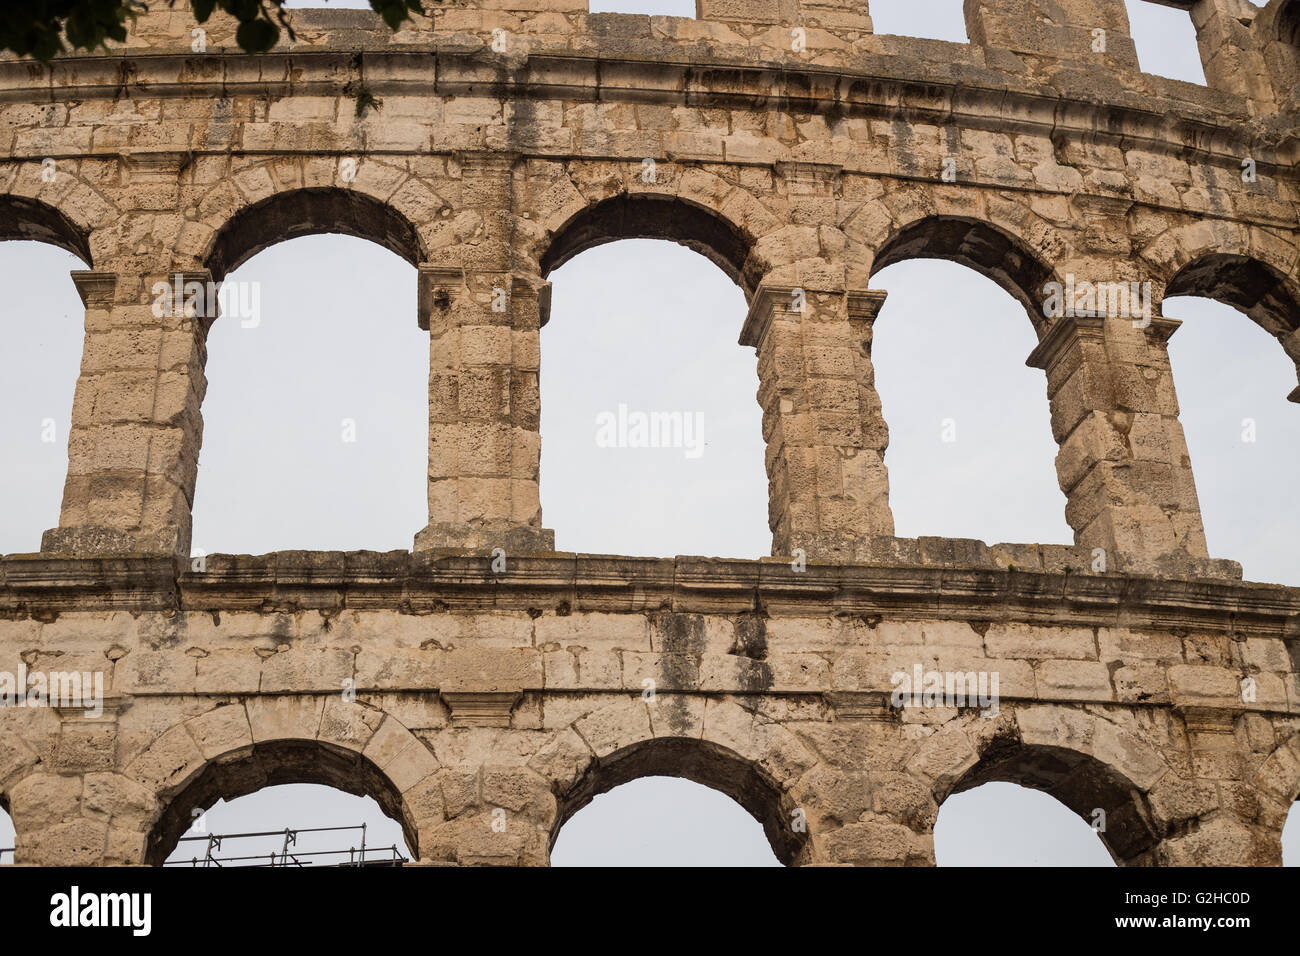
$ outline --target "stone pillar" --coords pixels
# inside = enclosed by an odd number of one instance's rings
[[[1151,560],[1163,556],[1204,558],[1208,553],[1166,347],[1167,339],[1181,323],[1155,314],[1146,328],[1128,318],[1066,315],[1056,319],[1026,363],[1046,371],[1053,432],[1060,448],[1057,458],[1058,481],[1067,498],[1066,518],[1075,533],[1076,545],[1104,549],[1111,558],[1123,554],[1128,570],[1157,570]]]
[[[119,715],[131,702],[127,696],[105,696],[99,715],[88,715],[83,707],[54,706],[59,729],[48,738],[47,760],[13,785],[9,793],[11,818],[16,831],[15,862],[28,865],[58,866],[139,865],[144,861],[144,847],[148,825],[157,805],[150,791],[116,772]]]
[[[549,840],[556,821],[557,801],[544,778],[527,767],[493,759],[503,737],[486,729],[464,729],[458,745],[462,760],[440,769],[432,778],[443,818],[430,818],[420,830],[420,862],[427,865],[494,866],[546,866],[549,861]],[[492,723],[477,723],[466,728],[500,726]]]
[[[1190,757],[1191,779],[1184,786],[1180,805],[1195,813],[1161,842],[1157,853],[1161,866],[1256,866],[1280,864],[1280,832],[1282,820],[1270,820],[1259,794],[1246,782],[1247,770],[1238,738],[1238,725],[1243,715],[1239,694],[1229,675],[1221,671],[1213,677],[1215,684],[1226,679],[1225,687],[1206,686],[1205,678],[1191,672],[1210,669],[1187,664],[1171,673],[1176,712],[1182,719]],[[1179,697],[1192,697],[1207,701],[1217,698],[1219,703],[1180,704]]]
[[[415,550],[439,548],[504,549],[508,552],[554,551],[554,532],[542,528],[539,489],[540,439],[539,332],[549,313],[549,283],[533,284],[521,277],[489,273],[469,273],[427,264],[420,267],[420,325],[430,332],[429,525],[415,537]]]
[[[163,267],[145,275],[123,268],[72,272],[86,309],[85,338],[81,369],[74,400],[69,445],[69,467],[58,528],[45,532],[42,552],[87,554],[140,553],[189,554],[191,511],[202,426],[200,407],[205,389],[206,332],[216,308],[209,273],[171,273]],[[183,299],[174,301],[177,286],[183,290]]]
[[[1248,0],[1197,0],[1191,7],[1190,14],[1195,27],[1199,52],[1207,84],[1210,88],[1254,99],[1264,111],[1276,109],[1274,92],[1268,80],[1268,72],[1252,26],[1260,10]]]
[[[1065,61],[1083,61],[1106,67],[1137,71],[1139,67],[1124,0],[964,0],[964,10],[968,36],[972,43],[989,49],[1006,50],[1030,59],[1031,64]]]
[[[1270,5],[1259,13],[1259,17],[1254,26],[1256,39],[1263,54],[1262,58],[1270,76],[1275,109],[1293,113],[1300,108],[1300,1],[1288,0],[1283,3]]]
[[[872,324],[885,298],[884,292],[801,289],[764,283],[756,292],[739,342],[757,350],[769,490],[769,523],[773,533],[773,555],[787,555],[800,548],[812,559],[850,561],[856,539],[867,536],[893,536],[893,519],[888,504],[888,479],[883,457],[889,440],[870,357]]]
[[[460,548],[529,552],[554,551],[554,532],[542,528],[539,489],[540,441],[539,332],[549,317],[550,287],[541,277],[514,269],[514,170],[518,157],[510,154],[468,152],[458,156],[462,178],[461,214],[478,217],[476,241],[448,250],[446,264],[420,265],[419,323],[431,336],[430,384],[429,525],[415,537],[415,549]]]

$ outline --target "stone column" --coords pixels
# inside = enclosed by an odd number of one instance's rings
[[[11,816],[16,832],[16,863],[28,865],[61,866],[137,865],[143,862],[147,823],[156,807],[152,793],[116,771],[119,714],[130,705],[130,697],[106,695],[99,715],[90,715],[81,707],[56,706],[57,732],[48,736],[47,760],[13,785],[9,793]]]
[[[429,525],[416,535],[414,549],[459,548],[529,552],[554,550],[554,532],[542,528],[539,489],[540,439],[539,332],[549,317],[550,285],[538,277],[513,270],[512,156],[469,154],[461,156],[464,210],[479,215],[482,235],[477,243],[453,250],[448,260],[462,265],[421,264],[420,268],[419,323],[430,335]]]
[[[429,525],[415,537],[415,550],[439,548],[505,549],[509,552],[554,551],[554,532],[542,528],[539,489],[540,438],[539,331],[549,312],[549,283],[532,284],[521,277],[470,272],[425,264],[420,267],[420,325],[430,332]]]
[[[1166,347],[1167,340],[1181,323],[1154,314],[1147,326],[1128,318],[1093,316],[1063,316],[1056,319],[1026,363],[1046,371],[1053,433],[1059,445],[1057,468],[1060,486],[1067,496],[1066,518],[1075,532],[1076,545],[1104,549],[1112,559],[1122,554],[1126,570],[1174,570],[1156,558],[1204,558],[1208,553]]]
[[[965,0],[964,8],[968,37],[973,44],[991,49],[1006,50],[1030,58],[1034,64],[1068,61],[1083,61],[1106,67],[1137,71],[1139,66],[1124,0]]]
[[[69,467],[58,528],[45,532],[42,552],[90,554],[141,553],[189,554],[191,511],[202,426],[200,406],[205,389],[206,330],[216,310],[208,273],[175,273],[161,267],[147,274],[110,268],[72,273],[86,308],[84,353],[74,400],[69,441]],[[184,291],[181,301],[173,301],[177,285]]]
[[[884,292],[802,289],[764,283],[756,292],[739,342],[757,350],[769,490],[769,523],[773,533],[773,555],[788,555],[801,548],[810,559],[852,561],[855,540],[868,536],[893,536],[893,519],[888,504],[888,477],[882,458],[889,441],[870,357],[872,324],[885,298]]]
[[[1228,678],[1223,688],[1202,687],[1197,676],[1185,673],[1198,668],[1187,664],[1172,674],[1176,714],[1181,717],[1188,747],[1191,774],[1174,806],[1188,814],[1158,848],[1159,864],[1169,866],[1263,866],[1280,864],[1280,830],[1284,819],[1271,820],[1265,802],[1247,780],[1247,768],[1239,738],[1247,736],[1239,726],[1243,716],[1240,699],[1229,675],[1222,672],[1214,677],[1216,682]],[[1218,706],[1209,703],[1185,704],[1178,698],[1193,697],[1206,701],[1213,699],[1218,690]],[[1182,684],[1193,685],[1188,691]]]
[[[1261,10],[1248,0],[1195,0],[1189,13],[1195,27],[1199,53],[1207,83],[1211,88],[1247,97],[1256,101],[1264,111],[1276,110],[1274,91],[1270,85],[1268,71],[1252,25]]]
[[[1280,111],[1293,113],[1300,108],[1300,6],[1293,0],[1280,4],[1271,4],[1266,8],[1258,11],[1260,20],[1254,24],[1256,40],[1262,47],[1263,61],[1269,73],[1274,101]],[[1247,0],[1240,0],[1244,4],[1253,7]]]

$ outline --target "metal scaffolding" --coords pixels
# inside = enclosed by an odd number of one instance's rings
[[[206,845],[204,857],[195,856],[188,860],[165,861],[164,866],[220,867],[229,865],[235,867],[300,867],[314,865],[341,867],[399,866],[410,861],[400,853],[396,844],[382,848],[367,848],[366,833],[367,824],[355,826],[303,828],[242,833],[201,835],[182,837],[177,843],[204,841]],[[348,831],[361,830],[360,846],[336,850],[300,851],[295,849],[300,834]],[[230,856],[214,855],[221,850],[225,841],[271,837],[282,836],[283,842],[280,852]],[[338,859],[329,862],[313,859],[346,856],[346,860]]]

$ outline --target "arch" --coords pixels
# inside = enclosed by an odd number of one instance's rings
[[[1095,810],[1104,810],[1105,827],[1098,834],[1117,864],[1147,863],[1159,838],[1145,797],[1132,782],[1120,772],[1092,756],[1069,747],[1031,744],[996,737],[974,766],[957,782],[948,795],[964,792],[990,782],[1008,782],[1045,793],[1057,800],[1089,823],[1093,823]]]
[[[1182,266],[1166,284],[1165,297],[1184,295],[1204,296],[1229,305],[1242,312],[1274,336],[1282,337],[1300,328],[1300,291],[1293,280],[1276,267],[1251,256],[1234,253],[1213,252],[1201,255]]]
[[[146,862],[162,863],[191,822],[191,810],[210,807],[219,798],[234,799],[267,786],[289,783],[317,783],[375,799],[385,814],[401,824],[408,847],[418,855],[417,824],[412,801],[432,784],[437,762],[430,750],[401,723],[378,708],[346,702],[334,696],[299,695],[286,698],[253,698],[245,702],[219,704],[168,728],[128,761],[121,774],[141,787],[152,806],[135,824],[138,830],[149,834],[145,849]]]
[[[901,227],[886,239],[876,252],[871,275],[895,263],[911,259],[943,259],[961,264],[991,279],[1007,291],[1024,306],[1036,330],[1041,332],[1048,325],[1042,311],[1043,288],[1055,275],[1054,270],[1040,259],[1025,242],[1001,228],[976,219],[936,214],[917,219]]]
[[[1300,800],[1300,730],[1289,735],[1279,743],[1254,773],[1253,780],[1256,786],[1282,806],[1287,807]]]
[[[935,866],[1061,866],[1116,867],[1116,862],[1091,825],[1052,795],[1006,781],[992,781],[950,796],[937,811],[932,831]]]
[[[923,742],[912,762],[931,780],[935,801],[940,805],[948,796],[991,782],[1006,782],[1045,792],[1092,824],[1095,809],[1105,810],[1106,826],[1101,838],[1116,862],[1129,865],[1151,864],[1166,821],[1157,819],[1146,796],[1160,780],[1173,772],[1160,752],[1125,725],[1126,714],[1099,715],[1056,704],[1034,704],[1003,711],[994,724],[977,714],[957,718]]]
[[[80,227],[62,211],[41,201],[17,195],[5,195],[0,200],[0,240],[25,240],[49,243],[74,254],[89,268],[92,264],[88,231]]]
[[[729,220],[703,206],[677,196],[625,192],[586,206],[555,230],[540,257],[541,272],[544,277],[580,253],[599,245],[628,238],[661,239],[675,242],[703,255],[718,266],[750,296],[754,290],[744,274],[755,240]]]
[[[220,799],[231,800],[273,786],[298,783],[321,784],[355,795],[373,797],[385,814],[400,824],[408,846],[417,853],[416,826],[404,809],[402,794],[384,772],[364,754],[319,740],[281,739],[242,748],[210,761],[169,799],[147,837],[145,863],[160,866],[193,823],[193,810],[207,810]]]
[[[217,281],[259,252],[280,242],[302,236],[329,233],[345,234],[372,241],[394,252],[413,265],[417,265],[428,257],[415,225],[393,206],[359,191],[335,187],[309,187],[277,193],[240,209],[222,224],[210,241],[202,261]]]
[[[788,822],[794,805],[774,779],[757,764],[720,745],[696,738],[680,737],[660,737],[640,741],[592,761],[583,775],[558,799],[559,808],[548,846],[552,849],[564,824],[597,796],[638,778],[656,776],[684,778],[722,793],[737,802],[761,824],[775,854],[787,866],[799,861],[807,844],[806,833],[795,832]]]
[[[1283,860],[1283,838],[1285,830],[1300,827],[1300,811],[1296,810],[1300,796],[1300,730],[1286,734],[1247,780],[1254,788],[1260,807],[1259,819],[1272,830],[1273,842],[1267,849],[1275,853],[1274,863],[1295,866],[1300,864],[1298,859]]]

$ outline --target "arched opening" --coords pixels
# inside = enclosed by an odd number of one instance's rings
[[[997,866],[1115,866],[1113,861],[1096,831],[1070,809],[1048,794],[1010,783],[991,782],[950,797],[942,804],[934,828],[936,865],[970,867]]]
[[[0,240],[26,240],[53,245],[70,253],[82,263],[74,268],[91,268],[91,260],[88,236],[61,211],[37,200],[11,195],[0,198]]]
[[[366,843],[375,850],[374,862],[392,858],[387,851],[395,842],[408,860],[418,852],[414,825],[405,813],[400,793],[380,770],[361,754],[317,741],[287,740],[256,745],[209,762],[200,773],[174,794],[148,837],[146,863],[202,861],[208,851],[208,836],[276,831],[277,836],[265,838],[259,843],[224,843],[213,854],[225,857],[265,854],[282,849],[284,828],[310,830],[331,826],[350,827],[362,822],[367,824]],[[346,850],[360,845],[357,830],[314,833],[301,844],[293,844],[302,863],[357,862]],[[326,850],[342,850],[339,856],[307,857],[318,843]],[[373,805],[398,829],[386,825],[370,810]],[[339,793],[370,799],[371,804],[343,798]],[[292,785],[317,785],[309,789]]]
[[[755,355],[735,344],[748,307],[737,281],[747,256],[745,241],[721,220],[691,205],[666,200],[619,198],[596,205],[560,232],[542,258],[543,270],[553,272],[552,319],[542,332],[541,504],[561,550],[666,556],[689,553],[755,558],[769,553],[767,479]]]
[[[1178,296],[1201,296],[1221,302],[1243,312],[1262,328],[1277,338],[1300,329],[1300,302],[1297,298],[1295,282],[1273,267],[1247,256],[1215,253],[1199,257],[1181,268],[1166,285],[1165,299]]]
[[[633,854],[643,842],[645,831],[639,829],[655,798],[670,793],[685,812],[703,814],[705,822],[727,817],[731,807],[715,800],[702,800],[697,792],[668,784],[647,781],[596,807],[592,802],[599,796],[643,778],[676,777],[713,790],[737,804],[758,823],[777,861],[788,866],[798,862],[806,846],[806,832],[791,823],[797,810],[775,782],[755,764],[722,747],[693,738],[662,738],[633,744],[593,763],[584,776],[559,799],[559,814],[550,840],[554,853],[562,828],[591,803],[593,825],[579,827],[575,846],[565,848],[560,864],[595,858],[594,841],[608,844],[602,859],[609,859],[608,847],[620,847]],[[767,862],[752,844],[743,848],[732,846],[727,849],[754,861]],[[735,824],[734,818],[724,825],[739,838],[754,839],[753,831]],[[679,839],[702,820],[680,821],[682,829],[673,839]],[[692,865],[719,865],[720,860],[701,860],[693,852],[689,858]]]
[[[720,866],[724,867],[781,866],[758,822],[735,801],[719,792],[688,780],[658,776],[639,778],[597,796],[567,822],[558,835],[551,853],[551,866]]]
[[[1091,756],[1066,748],[1021,744],[1013,740],[994,740],[976,765],[964,775],[941,804],[935,831],[936,861],[942,865],[971,865],[971,860],[983,858],[979,865],[1032,865],[1021,854],[1034,851],[1014,834],[1017,829],[1043,833],[1065,820],[1057,810],[1065,808],[1079,825],[1061,831],[1060,840],[1052,844],[1056,865],[1102,865],[1089,836],[1098,838],[1115,862],[1126,865],[1147,864],[1158,840],[1146,799],[1128,779]],[[952,797],[970,792],[970,796],[952,805],[955,812],[944,813]],[[1025,789],[1042,793],[1057,805],[1020,793]],[[993,841],[1003,841],[1001,851],[995,851]],[[972,834],[972,828],[986,831]],[[1010,784],[1016,787],[985,785]]]
[[[737,227],[698,205],[675,197],[634,194],[620,194],[585,208],[558,231],[539,261],[544,277],[583,251],[622,239],[661,239],[678,243],[708,258],[749,294],[753,289],[745,274],[752,242]]]
[[[38,551],[43,531],[57,525],[68,462],[68,443],[73,403],[84,343],[84,306],[69,273],[91,267],[87,239],[61,212],[35,200],[12,196],[0,198],[0,240],[11,240],[0,245],[0,287],[6,291],[0,304],[0,336],[6,364],[0,379],[0,497],[8,506],[0,510],[0,553]]]
[[[427,258],[414,226],[392,207],[360,192],[337,188],[304,188],[275,194],[240,210],[229,219],[212,239],[203,263],[218,281],[252,257],[273,245],[295,238],[326,233],[342,234],[367,239],[393,252],[414,266]]]
[[[1073,534],[1065,521],[1065,502],[1054,465],[1057,455],[1043,373],[1024,364],[1039,339],[1023,314],[1028,310],[1035,325],[1044,319],[1033,303],[1052,273],[1010,237],[990,227],[962,220],[930,219],[902,230],[877,256],[872,284],[889,294],[873,326],[872,357],[877,388],[890,431],[885,461],[890,473],[890,502],[899,536],[971,537],[989,542],[1072,542]]]
[[[170,866],[210,867],[269,866],[399,866],[413,859],[399,823],[387,817],[373,798],[349,794],[318,784],[287,784],[268,787],[232,800],[219,800],[212,808],[195,817],[163,865]]]
[[[208,330],[203,443],[195,491],[193,541],[195,553],[259,553],[287,549],[387,550],[409,549],[413,533],[427,522],[427,474],[429,339],[415,322],[417,285],[414,267],[373,242],[348,236],[316,235],[281,243],[251,258],[233,256],[243,265],[226,275],[222,290],[237,307],[225,309]]]
[[[978,220],[948,216],[931,216],[909,224],[890,237],[877,252],[873,265],[873,275],[896,263],[914,259],[939,259],[951,261],[967,267],[992,280],[1014,297],[1026,310],[1035,330],[1045,330],[1047,321],[1042,310],[1045,285],[1055,277],[1051,267],[1044,263],[1021,241],[998,228]]]
[[[1293,543],[1300,532],[1300,516],[1276,503],[1286,498],[1300,443],[1300,419],[1293,404],[1278,400],[1296,385],[1296,363],[1276,342],[1300,325],[1300,311],[1289,285],[1276,271],[1244,257],[1216,255],[1199,259],[1180,271],[1168,285],[1161,311],[1183,323],[1168,345],[1181,416],[1210,554],[1242,562],[1246,579],[1291,584],[1298,582]],[[1243,322],[1241,312],[1254,322]]]

